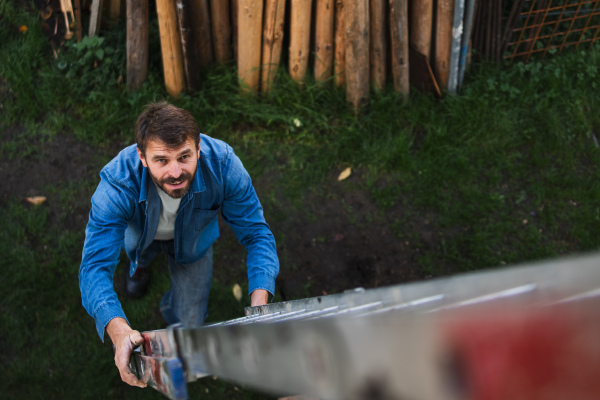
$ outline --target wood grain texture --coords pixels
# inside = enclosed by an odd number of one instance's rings
[[[381,90],[385,87],[387,71],[387,19],[387,0],[371,0],[370,5],[370,64],[371,84],[377,90]]]
[[[345,28],[344,5],[344,0],[336,0],[335,9],[335,26],[334,39],[335,43],[334,64],[334,80],[336,87],[341,88],[345,83]]]
[[[179,97],[185,86],[185,81],[183,69],[182,54],[177,24],[177,19],[175,7],[175,2],[172,0],[157,0],[156,3],[159,28],[165,85],[168,93],[173,97]]]
[[[291,0],[290,17],[290,35],[289,58],[289,74],[294,81],[299,84],[303,84],[305,80],[308,64],[308,60],[310,41],[312,0]]]
[[[109,18],[113,21],[117,21],[119,18],[121,14],[121,0],[110,0],[109,5]]]
[[[284,32],[285,14],[285,0],[266,0],[265,6],[262,50],[262,58],[261,91],[270,93],[279,67],[281,55]]]
[[[194,91],[199,89],[199,73],[197,61],[196,50],[193,39],[194,35],[191,25],[191,17],[190,0],[175,0],[182,53],[182,58],[184,73],[188,90]]]
[[[214,45],[214,55],[217,63],[225,63],[231,60],[231,30],[230,13],[229,0],[211,0],[212,33]]]
[[[433,0],[411,0],[409,4],[409,17],[410,43],[413,48],[420,53],[428,58],[431,56],[431,44],[433,29]]]
[[[369,86],[370,68],[369,55],[370,32],[369,25],[370,21],[369,12],[369,4],[368,0],[346,0],[344,3],[344,17],[346,37],[345,72],[346,88],[347,98],[356,110],[367,102],[369,95]]]
[[[316,0],[315,48],[315,60],[314,71],[316,81],[321,82],[330,79],[333,73],[334,37],[334,24],[335,0]]]
[[[127,36],[126,53],[126,87],[131,90],[136,90],[140,88],[147,77],[148,67],[149,41],[149,6],[147,0],[126,0],[126,32]]]
[[[91,12],[89,25],[88,36],[91,37],[95,36],[99,32],[102,15],[103,0],[92,0]]]
[[[391,43],[392,71],[394,83],[394,87],[397,92],[404,94],[408,94],[410,90],[409,49],[408,24],[408,9],[407,0],[390,0],[390,21]]]
[[[234,61],[235,61],[237,65],[237,57],[238,35],[238,0],[231,0],[230,3],[232,36],[232,49]]]
[[[191,0],[192,17],[195,41],[198,60],[198,64],[202,69],[214,63],[213,43],[212,36],[211,19],[209,5],[209,0]]]
[[[81,0],[74,0],[73,3],[74,11],[75,15],[76,29],[76,37],[78,43],[82,40],[82,29],[81,8]]]
[[[239,0],[238,5],[238,28],[239,32],[238,37],[238,75],[240,79],[240,83],[243,91],[258,91],[260,82],[261,51],[262,37],[263,0]]]
[[[438,0],[437,8],[436,31],[436,38],[434,68],[435,75],[439,86],[442,91],[447,90],[449,81],[450,63],[452,40],[452,31],[454,12],[454,0]]]

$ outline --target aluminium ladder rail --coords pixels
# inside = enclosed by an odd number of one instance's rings
[[[367,290],[358,289],[338,294],[245,308],[245,317],[195,328],[173,326],[164,330],[144,332],[145,344],[131,359],[131,370],[142,380],[172,399],[187,399],[186,384],[210,374],[275,394],[309,394],[324,399],[430,399],[435,400],[576,399],[600,399],[600,254],[594,254],[387,287]]]

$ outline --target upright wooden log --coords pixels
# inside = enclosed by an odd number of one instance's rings
[[[270,92],[277,73],[280,61],[284,31],[285,6],[286,0],[266,0],[264,16],[263,42],[262,45],[262,64],[261,91],[266,92]]]
[[[316,0],[316,6],[315,41],[315,62],[314,71],[316,81],[321,82],[327,80],[332,76],[333,70],[334,38],[334,24],[335,0]]]
[[[198,58],[198,63],[200,67],[204,68],[210,65],[214,62],[213,45],[210,13],[208,0],[191,0],[191,4],[193,20],[194,33]]]
[[[140,88],[147,77],[148,65],[149,43],[149,8],[147,0],[126,0],[126,16],[127,44],[126,48],[127,56],[126,66],[127,70],[126,75],[126,85],[129,90],[136,90]]]
[[[182,53],[179,35],[177,25],[177,17],[175,7],[175,2],[172,0],[156,0],[162,56],[164,77],[167,91],[172,97],[178,97],[185,87],[185,79],[183,70]]]
[[[121,14],[121,0],[110,0],[109,9],[109,18],[113,21],[117,21],[119,18]]]
[[[289,72],[292,79],[299,84],[303,84],[305,80],[307,70],[310,41],[312,0],[291,0],[290,21],[290,36],[289,59]]]
[[[334,80],[336,87],[341,88],[345,83],[345,28],[344,5],[344,0],[336,0],[335,11],[335,43],[334,66]]]
[[[227,63],[231,58],[231,31],[229,0],[211,0],[212,33],[214,44],[214,52],[216,63]]]
[[[232,34],[232,49],[234,61],[237,63],[238,58],[237,57],[238,35],[238,0],[231,0],[230,5],[231,12]]]
[[[238,5],[238,75],[241,81],[242,90],[249,91],[258,91],[260,80],[261,50],[262,34],[263,0],[239,0]]]
[[[407,0],[390,0],[390,21],[391,43],[392,65],[392,70],[395,90],[400,93],[404,94],[408,94],[410,90],[409,67],[409,49],[408,26],[408,13]]]
[[[417,51],[428,58],[431,58],[431,43],[433,28],[433,0],[411,0],[409,6],[409,11],[410,15],[409,19],[410,39],[411,46]]]
[[[387,51],[386,28],[387,27],[386,20],[386,0],[371,0],[370,5],[370,26],[371,30],[370,35],[370,63],[371,83],[376,90],[381,90],[385,87],[386,75],[386,67],[387,63],[386,56]]]
[[[76,37],[78,43],[82,40],[82,29],[81,8],[81,0],[74,0],[73,4],[75,16],[76,30]]]
[[[90,19],[88,35],[91,37],[95,36],[99,32],[102,15],[103,0],[92,0],[91,12]]]
[[[190,0],[175,0],[182,53],[182,57],[184,73],[188,89],[194,91],[199,89],[199,80],[198,67],[196,53],[196,49],[193,38],[194,36],[192,27],[190,22],[191,18]]]
[[[345,74],[347,98],[356,110],[368,100],[369,92],[369,55],[370,32],[369,25],[370,20],[369,13],[369,4],[368,0],[346,0],[344,3],[344,8],[346,39],[346,47]]]
[[[452,31],[454,15],[454,0],[437,0],[437,7],[436,34],[435,57],[435,67],[434,71],[441,90],[447,90],[449,81],[450,63],[452,40]]]

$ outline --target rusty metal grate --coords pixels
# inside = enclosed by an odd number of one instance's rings
[[[596,40],[600,39],[600,0],[516,0],[508,18],[504,38],[504,44],[503,58],[511,61],[520,60],[527,62],[534,55],[544,57],[548,54],[560,54],[565,47],[585,45],[591,47]]]

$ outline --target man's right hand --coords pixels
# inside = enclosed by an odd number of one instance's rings
[[[138,380],[136,376],[130,371],[129,362],[132,352],[145,341],[143,337],[138,331],[132,329],[123,318],[114,318],[107,325],[106,330],[116,348],[114,360],[123,381],[131,386],[144,387],[148,386],[143,382]]]

